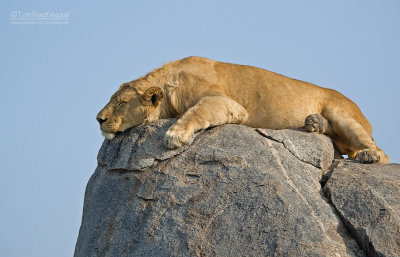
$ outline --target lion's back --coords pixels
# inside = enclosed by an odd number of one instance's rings
[[[173,63],[174,69],[173,74],[185,74],[192,77],[192,83],[182,83],[179,87],[185,87],[184,91],[191,95],[195,90],[202,92],[198,94],[206,94],[209,92],[215,92],[215,88],[221,88],[220,91],[237,102],[245,108],[249,114],[249,118],[246,125],[256,127],[281,128],[290,128],[303,126],[305,118],[312,113],[321,113],[327,101],[331,103],[338,100],[338,105],[351,101],[342,95],[338,94],[331,90],[320,87],[310,83],[287,77],[277,73],[253,66],[228,63],[215,61],[204,57],[191,56],[180,60]]]

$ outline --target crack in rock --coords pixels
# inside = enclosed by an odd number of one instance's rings
[[[326,174],[325,183],[323,189],[325,195],[334,209],[345,225],[351,236],[356,239],[361,249],[365,251],[368,256],[400,256],[400,202],[399,198],[400,188],[400,174],[399,176],[400,165],[396,164],[383,165],[363,164],[349,160],[337,160],[332,166],[330,171]]]
[[[287,147],[286,143],[283,141],[278,140],[269,135],[264,134],[263,132],[258,129],[256,129],[257,132],[264,137],[278,143],[282,144],[284,148],[296,158],[300,161],[313,166],[314,167],[321,169],[322,168],[313,163],[300,158],[300,156],[294,151],[291,148]]]
[[[324,135],[313,133],[305,133],[305,131],[299,130],[291,130],[287,129],[283,130],[273,130],[257,128],[256,131],[262,136],[269,139],[282,144],[292,155],[304,163],[309,164],[324,171],[329,168],[335,155],[335,151],[330,138]],[[328,156],[326,150],[326,149],[331,149]],[[295,138],[296,140],[290,139]]]

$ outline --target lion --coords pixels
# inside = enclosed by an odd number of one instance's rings
[[[284,129],[304,128],[308,132],[325,134],[331,137],[341,154],[364,163],[389,163],[390,159],[376,144],[372,136],[372,127],[355,103],[335,90],[321,87],[302,81],[294,79],[263,69],[251,66],[226,63],[215,61],[201,57],[189,57],[169,63],[136,80],[122,84],[106,106],[100,111],[96,117],[103,135],[108,139],[112,139],[117,133],[122,132],[129,128],[145,124],[159,119],[178,118],[165,134],[164,142],[167,148],[178,148],[189,143],[195,132],[211,127],[229,123],[241,124],[255,128]]]

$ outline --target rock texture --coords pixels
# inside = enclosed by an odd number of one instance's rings
[[[398,181],[390,184],[390,177],[400,169],[395,165],[386,182],[373,184],[366,170],[362,184],[347,184],[357,189],[346,191],[346,183],[341,182],[341,173],[370,166],[343,162],[342,168],[338,163],[330,170],[334,155],[334,149],[329,137],[292,130],[281,130],[277,131],[234,125],[224,125],[210,129],[199,134],[190,146],[177,150],[166,149],[163,144],[163,138],[167,129],[173,124],[174,120],[164,120],[129,130],[111,140],[105,140],[98,156],[98,166],[87,186],[81,227],[75,251],[75,257],[104,256],[363,256],[367,253],[372,256],[400,254],[397,248],[390,249],[397,239],[385,240],[395,233],[398,223],[399,202]],[[358,205],[357,190],[368,184],[368,188],[363,194],[363,198],[367,198],[367,191],[375,190],[375,198],[365,199]],[[326,182],[325,194],[321,187],[320,180],[323,175]],[[367,212],[371,204],[380,211]],[[386,184],[393,187],[376,191],[374,186],[386,188]],[[362,208],[369,216],[359,215]],[[325,196],[330,196],[333,206]],[[379,242],[379,235],[386,235]]]
[[[335,163],[332,173],[325,187],[330,199],[351,232],[356,238],[362,248],[366,250],[369,256],[400,256],[400,164],[378,165],[379,164],[370,165],[362,165],[349,161]]]

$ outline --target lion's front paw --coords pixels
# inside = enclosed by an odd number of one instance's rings
[[[178,148],[182,147],[184,145],[189,144],[193,135],[193,131],[183,126],[177,125],[173,125],[166,133],[166,134],[164,138],[164,142],[165,146],[171,149]]]
[[[328,127],[328,121],[323,117],[319,114],[312,114],[308,116],[307,116],[305,120],[305,127],[307,132],[311,132],[322,133],[326,132]]]
[[[357,159],[358,160],[362,163],[376,163],[380,161],[381,157],[381,155],[379,151],[374,149],[365,149],[358,152]]]

